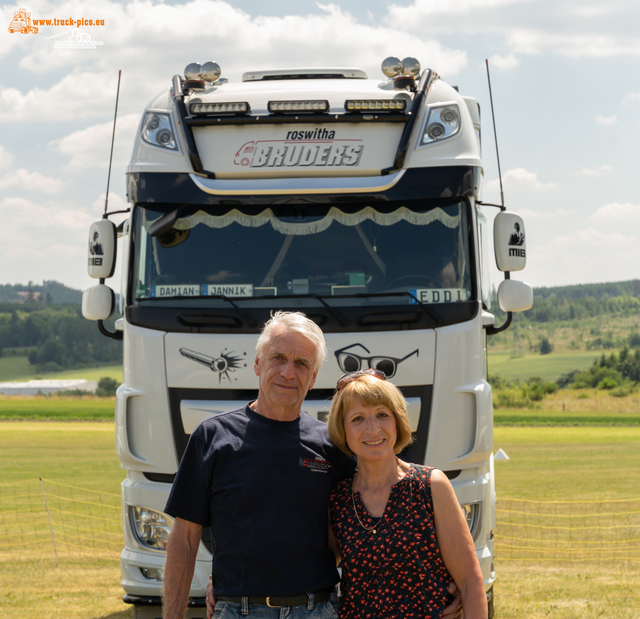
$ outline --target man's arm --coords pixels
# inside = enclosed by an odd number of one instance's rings
[[[183,619],[186,611],[190,588],[193,577],[196,558],[201,538],[202,526],[180,518],[176,518],[172,531],[169,537],[167,548],[167,555],[164,572],[163,613],[163,619]]]

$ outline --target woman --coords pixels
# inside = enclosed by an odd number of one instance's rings
[[[453,578],[460,592],[465,619],[486,619],[488,611],[482,575],[471,536],[452,487],[446,476],[440,470],[403,462],[396,455],[412,441],[404,397],[379,370],[366,370],[345,375],[338,382],[328,421],[329,436],[337,447],[357,458],[358,470],[354,476],[337,484],[333,491],[330,504],[331,523],[342,562],[341,598],[339,615],[341,619],[394,618],[439,618],[450,600],[446,589]]]

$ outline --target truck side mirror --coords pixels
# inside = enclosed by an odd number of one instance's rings
[[[498,303],[501,309],[505,312],[518,312],[525,311],[531,308],[533,304],[533,288],[527,283],[510,279],[504,279],[499,286],[497,293]]]
[[[91,224],[89,235],[88,252],[88,273],[90,277],[98,279],[110,278],[114,272],[116,263],[117,237],[117,230],[115,224],[108,220],[104,219]]]
[[[518,271],[523,269],[526,265],[526,240],[523,219],[515,213],[506,211],[502,211],[495,217],[494,224],[494,243],[496,262],[498,269],[502,271]]]
[[[106,320],[113,314],[115,307],[115,294],[113,290],[104,284],[100,284],[89,288],[83,292],[82,303],[82,313],[85,318],[91,320]]]

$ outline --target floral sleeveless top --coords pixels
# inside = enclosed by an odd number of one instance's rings
[[[342,558],[342,577],[339,615],[341,619],[382,619],[439,618],[441,612],[452,600],[446,590],[452,579],[443,562],[436,539],[430,481],[432,468],[412,464],[404,478],[393,485],[382,519],[370,517],[357,492],[352,495],[352,477],[337,484],[333,490],[330,502],[331,523]],[[361,522],[368,530],[364,530],[354,512],[354,502]]]

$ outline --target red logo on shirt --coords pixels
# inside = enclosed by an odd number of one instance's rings
[[[308,458],[303,461],[303,466],[308,468],[315,472],[322,472],[326,473],[331,468],[331,464],[327,461],[318,459],[314,459]]]

